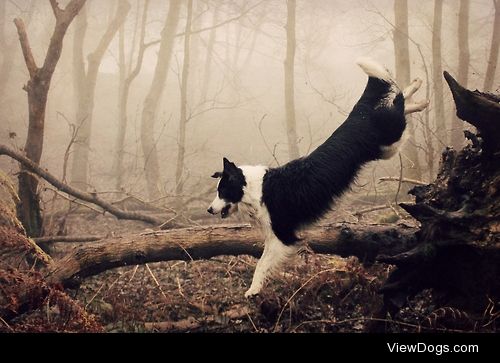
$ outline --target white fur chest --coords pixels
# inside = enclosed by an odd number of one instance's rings
[[[247,185],[243,188],[244,194],[239,206],[240,211],[250,216],[254,222],[260,225],[267,238],[269,233],[272,233],[269,213],[266,207],[262,203],[262,185],[264,176],[268,169],[267,167],[258,165],[260,166],[241,166]]]

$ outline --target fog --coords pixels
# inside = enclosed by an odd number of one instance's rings
[[[127,119],[123,156],[123,172],[121,184],[116,182],[117,135],[119,130],[120,62],[127,76],[137,64],[144,0],[129,0],[131,7],[124,22],[121,43],[119,32],[115,33],[100,63],[95,90],[88,165],[78,166],[89,169],[85,189],[103,192],[121,190],[148,200],[166,197],[165,206],[174,201],[168,198],[199,196],[203,202],[212,199],[216,182],[209,175],[221,169],[224,156],[239,164],[281,165],[290,160],[286,128],[284,64],[287,47],[287,2],[283,0],[256,1],[230,0],[194,0],[191,26],[189,74],[185,76],[187,93],[185,152],[180,180],[175,181],[178,161],[185,40],[188,1],[181,1],[180,10],[166,82],[154,118],[153,134],[159,161],[159,194],[154,198],[147,190],[144,153],[141,144],[141,126],[144,102],[152,84],[160,48],[159,42],[167,17],[169,1],[152,0],[148,7],[144,43],[157,42],[146,49],[140,73],[131,84],[126,110]],[[395,21],[394,0],[298,0],[296,8],[295,98],[296,131],[299,154],[306,155],[325,140],[345,119],[364,89],[367,78],[355,62],[359,56],[368,56],[382,63],[394,74],[396,66],[393,35]],[[86,6],[88,27],[82,44],[75,44],[79,14],[69,28],[49,92],[45,122],[44,144],[41,166],[70,183],[75,143],[70,146],[73,133],[82,122],[77,113],[78,106],[74,50],[81,46],[86,64],[88,55],[95,51],[116,13],[118,0],[88,0]],[[24,148],[28,127],[28,106],[24,86],[29,78],[13,19],[23,18],[37,65],[42,65],[56,23],[49,1],[30,0],[2,0],[0,55],[3,72],[0,76],[0,142],[18,149]],[[408,0],[410,78],[421,77],[425,84],[414,98],[432,100],[427,112],[410,117],[415,129],[415,138],[409,141],[417,148],[420,178],[425,182],[434,178],[441,149],[450,144],[454,107],[449,90],[444,88],[445,120],[436,120],[433,101],[435,89],[433,81],[432,47],[434,0]],[[495,10],[492,0],[470,1],[468,89],[483,89],[490,50]],[[458,71],[459,59],[458,23],[459,1],[444,0],[442,30],[442,68],[455,75]],[[397,184],[378,184],[377,177],[400,175],[400,160],[396,157],[391,160],[371,163],[363,171],[352,193],[375,194],[386,188],[390,194],[396,192]],[[1,158],[0,168],[13,176],[19,168],[15,162]],[[433,147],[433,169],[429,171],[429,142]],[[445,128],[446,140],[436,138],[439,126]],[[497,89],[500,78],[497,71],[494,77],[493,90]],[[69,2],[60,1],[62,8]],[[212,37],[213,49],[209,51]]]

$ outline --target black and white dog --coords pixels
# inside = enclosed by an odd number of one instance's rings
[[[220,178],[217,188],[217,195],[207,211],[214,215],[220,213],[223,219],[239,209],[249,214],[261,227],[264,235],[265,245],[263,254],[258,262],[251,286],[245,294],[246,297],[258,294],[263,286],[267,277],[290,257],[296,254],[299,248],[297,233],[300,229],[318,220],[332,207],[333,201],[346,191],[363,165],[372,160],[387,159],[396,154],[401,143],[406,124],[405,114],[421,111],[427,107],[428,102],[405,104],[405,100],[413,95],[421,86],[421,80],[416,79],[404,91],[400,90],[389,73],[384,67],[368,58],[358,59],[358,64],[369,77],[365,91],[344,123],[320,146],[308,156],[294,160],[280,167],[274,168],[263,166],[238,166],[224,158],[223,171],[214,173],[213,178]]]

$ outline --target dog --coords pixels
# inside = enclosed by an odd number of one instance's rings
[[[389,73],[383,66],[368,58],[361,58],[356,62],[369,77],[364,92],[343,124],[339,126],[327,140],[309,155],[289,162],[283,166],[272,168],[260,165],[256,166],[239,166],[223,157],[223,171],[214,173],[211,177],[219,179],[216,196],[207,211],[214,215],[221,214],[222,219],[239,210],[249,215],[262,229],[264,240],[264,251],[257,264],[250,288],[245,293],[246,298],[259,294],[267,278],[291,257],[297,254],[300,247],[297,231],[317,221],[331,208],[333,204],[351,185],[362,166],[371,161],[379,159],[388,159],[396,154],[404,139],[403,135],[406,127],[406,114],[421,111],[427,107],[428,102],[410,103],[409,98],[420,88],[422,81],[418,78],[402,91]]]

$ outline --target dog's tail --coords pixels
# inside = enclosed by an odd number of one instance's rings
[[[357,59],[356,62],[369,77],[369,80],[363,96],[367,99],[376,100],[375,109],[386,108],[391,109],[394,107],[404,113],[404,98],[401,90],[388,70],[383,66],[377,62],[369,58],[364,57]]]
[[[395,84],[395,81],[392,76],[386,68],[372,59],[367,57],[361,57],[356,60],[356,62],[369,77],[373,77],[386,82],[390,84]]]

